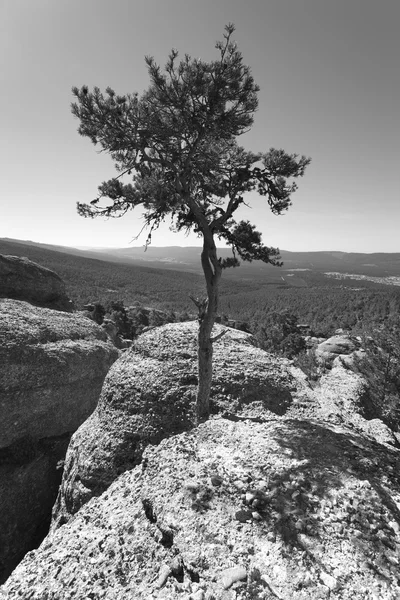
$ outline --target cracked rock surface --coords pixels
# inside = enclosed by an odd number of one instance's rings
[[[319,598],[393,600],[399,597],[400,503],[400,452],[340,425],[271,415],[262,423],[215,417],[197,428],[163,440],[157,447],[149,446],[144,452],[142,464],[120,475],[100,497],[91,499],[70,521],[48,536],[37,551],[29,553],[1,589],[0,597],[10,599],[61,600],[73,598],[218,600],[285,599],[313,600]]]

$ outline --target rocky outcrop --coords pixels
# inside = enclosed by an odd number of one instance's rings
[[[28,301],[40,306],[66,311],[71,311],[74,306],[67,296],[64,283],[60,277],[54,272],[23,257],[0,255],[0,297],[10,298]]]
[[[107,341],[106,334],[96,324],[80,315],[37,307],[22,301],[0,298],[0,532],[0,581],[5,577],[26,552],[45,531],[61,478],[61,471],[56,470],[56,463],[64,457],[70,436],[95,408],[104,378],[110,366],[118,356],[118,351]]]
[[[357,337],[346,334],[342,334],[333,336],[324,341],[317,346],[315,352],[316,358],[318,362],[326,367],[331,367],[335,359],[340,356],[351,355],[352,353],[360,348],[360,343]]]
[[[194,403],[197,385],[197,323],[189,322],[155,328],[142,334],[135,343],[112,367],[104,383],[98,406],[95,411],[73,436],[67,454],[63,479],[54,512],[54,526],[62,524],[93,496],[99,495],[123,472],[139,463],[144,449],[149,444],[156,444],[166,437],[194,427]],[[307,395],[308,387],[299,371],[290,366],[289,362],[275,357],[257,348],[251,335],[235,330],[231,330],[218,325],[216,334],[226,329],[227,333],[215,345],[211,408],[214,413],[226,412],[252,416],[271,414],[284,415],[294,401]]]
[[[46,538],[39,549],[28,554],[3,587],[0,596],[12,600],[23,597],[32,600],[64,600],[68,598],[119,599],[253,600],[264,598],[311,600],[322,598],[361,600],[391,600],[399,596],[400,507],[399,452],[381,445],[345,427],[269,415],[264,423],[216,418],[191,431],[163,440],[158,447],[147,447],[141,465],[121,475],[102,496],[93,499],[68,523]]]
[[[341,364],[335,360],[332,370],[327,372],[321,379],[319,387],[314,391],[315,399],[314,413],[320,419],[336,423],[342,423],[351,427],[361,433],[369,436],[384,444],[399,446],[397,438],[387,425],[377,418],[372,419],[364,418],[371,412],[367,409],[369,404],[368,387],[366,381],[361,375],[350,370],[347,364]]]
[[[74,431],[95,408],[104,378],[109,368],[118,356],[118,352],[107,340],[106,334],[93,322],[79,315],[36,307],[24,302],[0,298],[0,363],[2,367],[0,374],[0,449],[8,446],[19,439],[28,436],[38,439],[55,436]]]

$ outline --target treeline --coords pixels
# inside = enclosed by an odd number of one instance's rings
[[[381,324],[400,313],[400,288],[381,286],[379,288],[354,290],[345,288],[314,288],[278,289],[269,285],[269,289],[263,289],[246,294],[228,295],[221,297],[221,310],[235,318],[248,323],[252,332],[269,324],[272,315],[284,311],[296,316],[299,323],[309,325],[317,337],[329,337],[337,328],[356,330],[362,330],[366,324],[377,325]]]

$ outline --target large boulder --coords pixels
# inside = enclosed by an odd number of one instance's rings
[[[0,582],[4,579],[25,553],[46,533],[61,477],[61,471],[56,469],[58,462],[63,459],[71,435],[95,408],[105,375],[119,354],[100,327],[82,315],[36,307],[22,301],[0,298]]]
[[[67,296],[64,282],[56,273],[23,257],[4,255],[0,255],[0,297],[10,298],[28,301],[37,305],[51,308],[59,310],[72,311],[73,305]]]
[[[29,553],[0,590],[4,599],[59,600],[90,598],[108,600],[234,600],[279,599],[314,600],[321,598],[391,600],[400,596],[399,573],[400,531],[399,519],[400,483],[398,476],[400,465],[399,452],[380,445],[343,427],[289,419],[271,414],[267,422],[237,421],[221,418],[211,420],[194,430],[163,440],[159,446],[146,448],[141,465],[121,475],[102,496],[93,499],[68,523],[47,537],[38,550]]]
[[[317,361],[326,367],[330,367],[336,358],[343,355],[349,355],[360,348],[360,343],[357,337],[346,334],[342,334],[333,336],[324,341],[317,346],[315,352]]]
[[[108,370],[119,354],[117,349],[108,341],[105,332],[92,321],[77,313],[67,313],[33,306],[25,302],[7,299],[0,299],[0,399],[0,448],[6,447],[21,438],[28,436],[38,439],[55,436],[75,431],[95,408],[104,378]]]
[[[67,454],[63,479],[54,512],[54,527],[64,523],[90,498],[101,494],[117,476],[140,462],[144,448],[149,444],[157,444],[165,437],[193,428],[195,420],[194,406],[197,384],[197,323],[170,324],[144,332],[131,348],[112,367],[104,383],[98,406],[92,415],[73,436]],[[214,360],[214,373],[211,394],[211,412],[227,412],[253,416],[269,414],[283,415],[298,396],[307,393],[307,383],[289,363],[257,348],[251,335],[218,325],[215,330],[215,335],[225,330],[226,334],[215,343]]]
[[[330,422],[346,424],[358,432],[371,437],[380,443],[400,447],[399,443],[393,431],[378,418],[370,418],[368,385],[363,376],[350,370],[348,365],[339,363],[335,359],[332,369],[322,376],[318,387],[314,393],[315,398],[314,409],[319,418]]]

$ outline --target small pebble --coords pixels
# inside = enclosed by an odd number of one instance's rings
[[[221,477],[218,475],[213,475],[210,477],[211,483],[214,487],[218,487],[222,485],[223,481],[222,477]]]
[[[172,571],[171,572],[171,568],[167,565],[163,565],[160,569],[156,584],[158,589],[162,588],[165,584]]]
[[[241,480],[235,480],[233,483],[233,484],[239,491],[243,490],[246,486]]]
[[[324,585],[328,587],[331,590],[336,590],[338,586],[338,583],[335,577],[332,576],[327,573],[323,572],[320,573],[320,578]]]
[[[239,581],[245,580],[247,577],[247,573],[245,568],[241,566],[237,566],[230,568],[226,569],[222,572],[220,576],[220,580],[224,588],[224,589],[228,589],[230,586]]]
[[[235,519],[243,523],[248,522],[246,521],[251,520],[252,516],[252,512],[248,510],[240,510],[235,513]]]
[[[184,488],[191,492],[196,492],[200,489],[200,485],[199,483],[194,481],[186,482]]]

